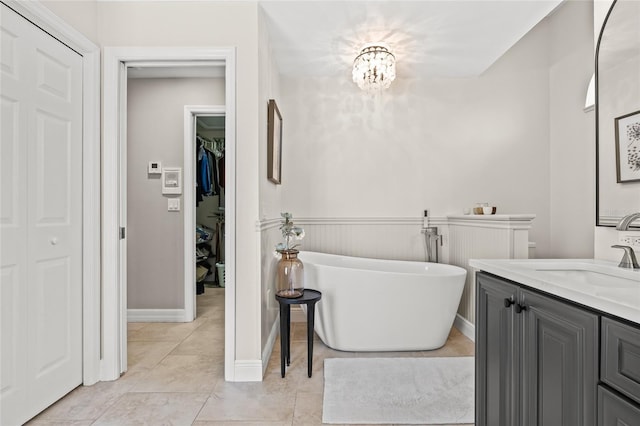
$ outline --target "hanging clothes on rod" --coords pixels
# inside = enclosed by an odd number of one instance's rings
[[[197,204],[203,200],[203,196],[220,195],[220,186],[224,187],[224,183],[220,184],[220,178],[221,174],[219,169],[220,160],[224,155],[224,138],[218,138],[211,140],[206,139],[197,135],[196,153],[197,157],[197,178],[196,201]],[[221,175],[224,176],[224,169]]]
[[[197,136],[198,139],[208,151],[212,152],[217,160],[224,155],[225,143],[225,138],[214,138],[210,140],[204,138],[200,136]]]
[[[197,163],[196,172],[196,206],[203,201],[203,196],[207,195],[210,191],[211,185],[209,158],[201,142],[197,139],[196,148],[196,159]]]

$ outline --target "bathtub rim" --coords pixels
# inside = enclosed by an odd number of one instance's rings
[[[433,277],[447,277],[466,276],[468,272],[466,269],[459,266],[443,263],[417,261],[394,259],[372,258],[366,257],[345,255],[304,250],[300,250],[298,257],[302,262],[331,269],[358,271],[385,274],[397,274],[410,276]],[[360,267],[332,265],[328,265],[323,263],[317,263],[310,260],[304,260],[305,253],[338,258],[358,259],[385,262],[415,264],[434,265],[438,268],[444,269],[446,271],[438,273],[432,270],[427,272],[387,271],[376,269],[368,269]]]

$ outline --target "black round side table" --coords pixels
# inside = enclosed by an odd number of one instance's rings
[[[280,311],[280,330],[281,352],[281,377],[285,378],[285,359],[287,367],[290,364],[290,309],[291,305],[299,305],[303,304],[307,305],[307,323],[308,357],[308,378],[312,376],[313,339],[314,327],[315,306],[322,296],[321,292],[313,289],[305,289],[302,296],[297,298],[287,298],[275,295],[276,299],[279,303]]]

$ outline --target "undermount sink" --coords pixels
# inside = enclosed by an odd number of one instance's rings
[[[640,291],[640,271],[627,269],[618,267],[615,263],[589,260],[532,260],[513,262],[514,266],[525,268],[541,278],[551,280],[558,283],[568,283],[585,287],[590,287],[594,293],[604,295],[609,293],[608,289],[629,289],[635,291]]]
[[[573,270],[569,269],[565,270],[553,269],[534,269],[538,272],[542,273],[561,279],[570,280],[575,282],[579,282],[583,284],[595,286],[621,288],[639,288],[640,282],[640,276],[639,274],[638,279],[634,280],[605,273],[587,270]]]
[[[551,294],[636,323],[640,324],[640,271],[618,267],[618,262],[589,259],[470,259],[470,266],[545,293]]]

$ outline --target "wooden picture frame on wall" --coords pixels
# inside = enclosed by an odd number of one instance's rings
[[[282,118],[280,112],[274,99],[270,99],[268,105],[268,126],[267,169],[267,176],[270,181],[276,184],[281,184],[282,154]]]
[[[636,111],[631,113],[615,118],[615,138],[617,183],[636,182],[640,182],[640,111]]]

